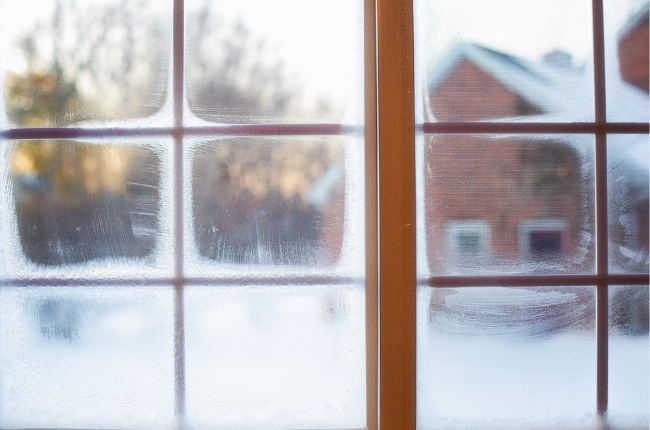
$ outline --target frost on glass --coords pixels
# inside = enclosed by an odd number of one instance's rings
[[[596,398],[595,288],[587,287],[484,288],[436,288],[422,287],[418,289],[417,314],[418,322],[417,337],[417,417],[419,429],[556,428],[596,428]]]
[[[173,290],[163,287],[5,287],[0,288],[0,427],[5,428],[162,428],[171,426],[174,419]]]
[[[13,127],[52,127],[73,125],[104,124],[111,120],[121,120],[148,117],[160,111],[168,95],[167,85],[171,44],[171,1],[137,0],[104,0],[95,2],[70,0],[27,0],[14,2],[3,2],[0,8],[0,52],[2,56],[0,75],[4,105],[9,125]]]
[[[620,273],[648,273],[649,263],[649,226],[648,222],[650,169],[649,140],[648,135],[609,135],[607,139],[608,151],[608,201],[609,257],[610,271]]]
[[[648,334],[649,314],[649,286],[609,286],[609,390],[608,419],[613,428],[649,428],[649,407],[650,403],[649,390],[649,367],[650,369]]]
[[[606,81],[606,87],[607,117],[608,121],[629,122],[648,122],[650,109],[649,88],[649,11],[648,0],[609,0],[604,2]]]
[[[186,423],[193,428],[283,429],[330,428],[364,428],[366,411],[365,326],[364,289],[362,285],[320,286],[294,287],[263,286],[247,287],[188,287],[185,296],[186,334]]]
[[[593,137],[572,135],[554,136],[508,136],[428,135],[420,138],[418,152],[418,187],[419,191],[418,232],[419,272],[424,275],[457,274],[540,273],[591,273],[594,266],[594,202]]]
[[[499,119],[518,119],[526,121],[593,121],[593,73],[591,1],[585,0],[532,2],[513,0],[489,1],[473,0],[451,1],[441,0],[417,0],[414,5],[415,27],[415,57],[417,121],[475,121]]]
[[[337,137],[309,138],[232,138],[207,141],[194,145],[191,152],[192,162],[192,204],[194,243],[200,256],[211,261],[244,265],[267,265],[331,266],[340,258],[344,235],[346,176],[343,139]]]
[[[164,251],[169,221],[164,205],[170,199],[161,191],[166,179],[161,173],[168,161],[161,144],[143,141],[135,145],[116,142],[40,141],[21,141],[9,143],[4,152],[6,156],[4,187],[7,192],[3,198],[3,228],[7,269],[21,276],[37,277],[39,272],[60,273],[69,276],[71,266],[78,274],[90,270],[96,277],[103,268],[112,272],[109,276],[114,276],[116,272],[154,266],[157,259]]]
[[[185,3],[186,33],[186,72],[187,94],[191,114],[186,115],[188,123],[202,123],[194,115],[202,120],[214,123],[284,123],[307,122],[361,123],[363,108],[363,2],[359,0],[333,0],[322,2],[240,0],[236,2],[189,0]]]

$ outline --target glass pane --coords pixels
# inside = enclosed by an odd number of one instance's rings
[[[283,287],[265,286],[188,287],[185,300],[186,312],[186,374],[187,424],[195,428],[283,429],[326,428],[364,428],[366,412],[365,327],[365,295],[363,286],[317,286]]]
[[[172,288],[158,287],[6,287],[0,288],[0,425],[4,428],[104,428],[171,427],[174,418],[173,293]]]
[[[439,0],[415,0],[415,31],[416,81],[418,85],[415,100],[424,102],[416,107],[417,121],[469,121],[522,118],[528,121],[589,121],[593,119],[593,74],[591,1],[585,0],[531,2],[516,0],[485,1],[469,0],[455,1]]]
[[[427,135],[419,137],[418,160],[418,233],[419,271],[423,276],[449,274],[574,273],[594,273],[594,202],[593,137],[584,135],[524,136]]]
[[[135,143],[110,142],[46,141],[13,141],[4,148],[6,173],[4,188],[10,191],[2,196],[4,235],[4,261],[9,275],[22,277],[59,276],[136,276],[149,273],[160,275],[168,255],[171,218],[164,206],[170,203],[163,190],[169,190],[170,177],[161,173],[170,170],[170,153],[162,141],[142,141]]]
[[[241,0],[236,2],[188,0],[186,4],[186,29],[187,33],[186,72],[187,91],[191,112],[202,120],[219,123],[255,123],[324,122],[360,124],[363,120],[363,0],[334,0],[319,2]],[[192,124],[201,124],[199,120],[187,114],[187,121]]]
[[[609,349],[609,396],[608,419],[614,428],[649,428],[649,406],[650,402],[649,391],[650,368],[648,335],[649,313],[649,286],[609,286],[609,320],[610,326]]]
[[[588,428],[596,427],[595,397],[596,393],[595,289],[590,287],[486,288],[438,288],[420,287],[418,291],[417,416],[419,429]]]
[[[363,230],[362,208],[357,196],[362,193],[359,160],[355,155],[361,148],[359,139],[337,137],[258,137],[252,138],[226,138],[192,143],[188,152],[192,175],[192,235],[190,252],[196,253],[197,264],[190,264],[189,268],[212,274],[223,274],[227,271],[260,270],[284,273],[288,270],[310,271],[330,268],[360,270],[364,262],[357,256],[362,256]],[[355,164],[357,168],[353,171],[346,166]],[[350,255],[351,249],[356,249],[355,258]]]
[[[609,135],[607,139],[608,143],[608,190],[609,256],[610,271],[617,273],[648,273],[649,267],[649,243],[648,230],[650,157],[649,150],[650,146],[649,136],[645,135]]]
[[[0,73],[4,103],[9,124],[14,127],[50,127],[73,125],[98,125],[117,118],[121,120],[148,117],[160,112],[168,95],[167,89],[169,61],[171,50],[171,1],[140,0],[136,1],[108,0],[97,2],[66,0],[49,1],[26,0],[15,2],[3,2],[0,11],[0,51],[2,58]],[[147,120],[136,122],[132,121],[130,125],[156,125],[156,116]]]
[[[649,88],[649,9],[647,0],[609,0],[604,2],[605,10],[605,41],[606,53],[607,117],[608,121],[629,122],[648,122],[650,107],[648,94]]]

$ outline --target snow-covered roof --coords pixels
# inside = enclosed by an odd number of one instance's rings
[[[548,62],[534,62],[523,59],[476,44],[458,42],[430,72],[428,78],[428,91],[435,89],[452,71],[456,65],[465,58],[492,76],[499,82],[545,113],[551,113],[565,110],[574,102],[576,89],[583,81],[583,71],[570,65]]]
[[[649,13],[649,7],[650,3],[645,2],[636,12],[632,14],[622,26],[619,30],[617,35],[619,40],[625,37],[633,30],[646,20],[648,19]]]

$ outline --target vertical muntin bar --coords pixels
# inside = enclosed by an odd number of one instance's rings
[[[608,212],[607,203],[607,135],[599,132],[595,137],[595,157],[596,229],[596,271],[598,275],[608,275]],[[606,282],[601,282],[597,285],[596,300],[597,374],[597,411],[604,423],[608,406],[608,286]],[[603,0],[592,0],[593,20],[594,83],[594,90],[595,120],[596,124],[606,124],[606,99],[604,21]]]

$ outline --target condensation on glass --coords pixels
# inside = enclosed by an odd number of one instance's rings
[[[443,0],[415,0],[414,5],[415,26],[416,122],[450,121],[478,121],[499,119],[554,122],[593,121],[593,72],[591,2],[587,0],[527,2],[511,0],[490,2],[469,0],[451,2]]]
[[[610,377],[608,418],[614,428],[649,428],[649,413],[648,406],[650,402],[649,391],[650,370],[648,334],[649,330],[648,308],[649,304],[649,288],[646,284],[635,286],[609,286],[609,371]]]
[[[363,0],[327,2],[319,5],[297,1],[224,3],[185,1],[185,10],[173,9],[171,0],[36,1],[0,2],[0,128],[19,140],[1,140],[0,197],[0,428],[170,428],[174,426],[264,428],[364,428],[366,419],[364,164]],[[172,61],[173,13],[183,13],[185,32],[174,31],[174,43],[184,46],[184,61]],[[76,136],[78,132],[49,127],[83,128],[94,137],[56,140],[54,136]],[[185,82],[185,94],[172,93],[172,82]],[[219,125],[236,125],[228,135]],[[31,132],[42,140],[24,140]]]
[[[186,361],[187,423],[194,428],[363,428],[365,424],[366,396],[365,379],[364,289],[362,285],[293,286],[261,285],[257,286],[191,286],[186,290]]]
[[[109,140],[87,141],[51,140],[3,142],[3,188],[8,191],[2,195],[3,229],[2,274],[11,277],[30,278],[44,276],[134,277],[140,275],[164,276],[168,272],[171,226],[169,205],[171,189],[171,141],[164,140]]]
[[[593,135],[529,135],[509,136],[487,135],[425,135],[418,138],[418,180],[419,199],[418,248],[421,274],[442,275],[448,274],[479,275],[494,274],[591,273],[594,266],[594,210]]]
[[[191,198],[186,197],[188,235],[185,242],[187,269],[190,273],[202,276],[240,275],[246,272],[288,276],[292,274],[345,274],[359,276],[363,267],[362,250],[363,215],[358,197],[363,193],[360,164],[362,138],[350,136],[299,137],[237,137],[186,140],[185,167],[192,178],[185,183],[191,191]]]
[[[489,287],[439,288],[419,287],[417,303],[417,340],[418,344],[417,409],[418,429],[470,428],[474,429],[503,428],[596,428],[597,421],[594,401],[596,388],[595,287]]]
[[[649,267],[649,249],[648,225],[650,169],[649,139],[648,135],[611,135],[607,137],[608,147],[607,155],[608,161],[608,186],[609,258],[610,271],[616,273],[648,273]]]
[[[25,287],[3,286],[0,290],[0,427],[7,428],[99,428],[171,427],[174,421],[173,316],[173,288],[160,286],[140,287],[125,285],[106,287]]]
[[[186,78],[189,107],[186,117],[187,124],[222,123],[337,123],[362,124],[363,98],[359,89],[363,87],[363,2],[338,0],[324,2],[274,1],[246,0],[235,2],[205,2],[198,0],[189,0],[185,2],[186,14]]]
[[[2,55],[0,74],[2,81],[2,103],[8,126],[13,128],[36,127],[119,125],[125,121],[132,126],[159,125],[162,118],[168,118],[171,94],[170,89],[171,19],[172,1],[139,0],[135,1],[107,0],[99,2],[64,0],[49,1],[27,0],[18,2],[3,2],[0,8],[0,51]]]
[[[192,203],[194,242],[201,257],[223,263],[271,265],[305,265],[310,266],[333,265],[340,256],[344,229],[345,167],[344,139],[340,138],[229,138],[196,143],[192,149]]]
[[[625,122],[647,122],[650,114],[649,83],[649,4],[647,0],[610,0],[604,2],[606,89],[607,117],[608,121]]]

